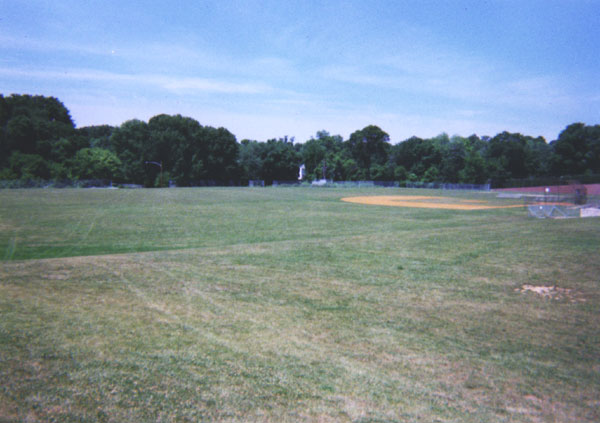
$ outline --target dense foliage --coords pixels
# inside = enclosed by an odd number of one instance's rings
[[[572,175],[600,174],[600,125],[588,126],[582,123],[570,124],[553,142],[516,133],[503,132],[492,137],[472,135],[468,137],[441,135],[427,139],[413,137],[392,145],[389,135],[377,126],[371,125],[352,133],[348,140],[322,130],[301,145],[286,137],[267,141],[243,140],[238,144],[234,135],[226,129],[204,126],[192,118],[161,114],[147,121],[130,120],[117,127],[106,125],[76,128],[67,109],[58,99],[52,97],[21,95],[4,96],[0,94],[0,179],[32,179],[57,180],[100,179],[162,187],[170,180],[180,186],[198,185],[203,183],[232,184],[254,179],[288,181],[297,179],[299,164],[305,164],[308,179],[409,181],[465,183],[483,183],[490,180],[497,186],[502,186],[507,180]]]

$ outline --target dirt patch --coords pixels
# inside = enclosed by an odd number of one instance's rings
[[[413,196],[361,196],[357,197],[346,197],[341,199],[341,201],[360,204],[390,206],[400,207],[419,208],[458,210],[479,210],[503,208],[523,207],[521,204],[517,205],[498,205],[486,204],[484,201],[478,200],[458,199],[443,197]]]
[[[581,294],[577,292],[572,289],[565,288],[561,288],[556,286],[537,286],[524,284],[521,288],[516,288],[515,291],[522,293],[532,292],[542,297],[550,299],[555,299],[557,300],[564,299],[568,300],[572,302],[585,302],[586,300]]]
[[[69,279],[69,274],[67,273],[51,273],[41,276],[45,279],[56,280],[65,280]]]

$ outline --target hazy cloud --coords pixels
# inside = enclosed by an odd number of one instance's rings
[[[79,80],[94,82],[127,83],[127,84],[146,85],[171,91],[182,93],[205,92],[214,92],[228,94],[256,94],[269,92],[271,88],[263,83],[239,83],[208,78],[197,78],[157,75],[148,74],[144,75],[117,73],[103,71],[83,69],[58,71],[21,70],[15,69],[0,68],[0,75],[8,77],[19,78],[51,79],[68,81]]]

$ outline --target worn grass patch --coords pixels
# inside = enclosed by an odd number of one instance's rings
[[[599,262],[600,228],[595,219],[548,221],[527,218],[524,210],[506,209],[477,211],[425,210],[362,206],[338,201],[343,196],[376,194],[382,191],[287,189],[192,189],[120,191],[0,191],[0,239],[6,252],[0,268],[0,421],[317,421],[594,422],[600,420]],[[522,287],[549,287],[562,295],[541,296]],[[479,194],[457,195],[457,200],[499,201]],[[424,191],[396,191],[415,196]]]

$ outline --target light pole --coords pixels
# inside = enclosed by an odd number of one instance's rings
[[[160,176],[159,183],[160,185],[163,181],[163,172],[162,161],[158,162],[154,161],[145,161],[145,164],[153,164],[160,167]]]

